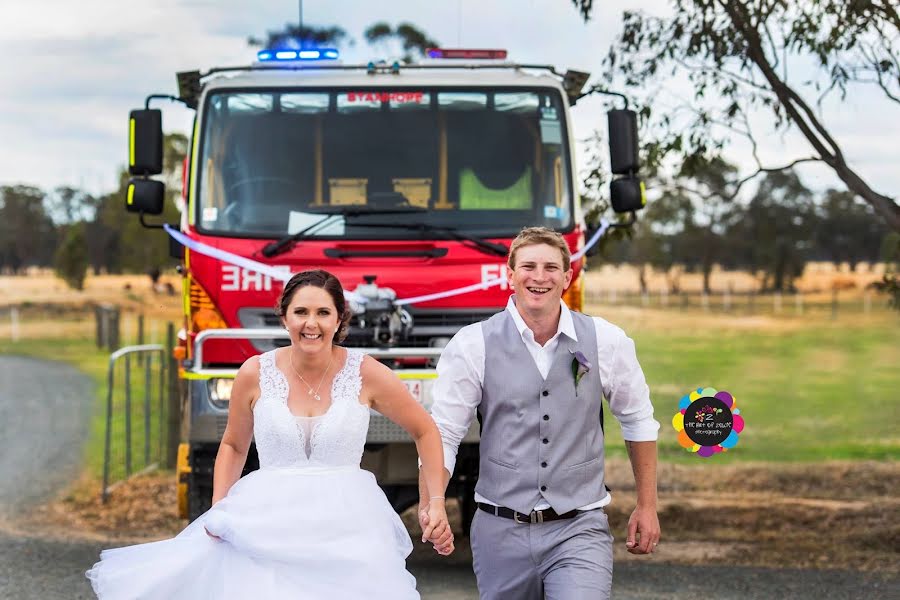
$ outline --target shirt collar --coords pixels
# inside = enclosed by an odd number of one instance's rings
[[[573,341],[578,341],[571,312],[563,301],[560,299],[561,311],[557,332],[557,334],[561,333],[567,336]],[[511,294],[506,308],[510,313],[516,327],[521,336],[524,336],[524,332],[529,329],[519,312],[514,301],[515,296]]]

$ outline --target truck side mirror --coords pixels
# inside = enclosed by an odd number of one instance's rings
[[[632,212],[642,209],[646,203],[645,185],[636,175],[640,167],[639,156],[639,144],[637,130],[637,115],[634,111],[624,109],[608,111],[608,124],[611,170],[613,174],[624,176],[613,180],[610,185],[610,199],[613,210],[618,213]]]
[[[154,215],[162,214],[164,206],[165,188],[163,183],[159,181],[148,179],[131,179],[129,182],[126,195],[126,211]]]
[[[617,213],[622,213],[636,211],[642,209],[646,203],[645,185],[640,179],[633,177],[623,177],[613,180],[610,184],[610,199],[613,210]]]
[[[163,139],[161,110],[155,109],[131,110],[129,120],[129,175],[156,175],[162,173],[163,167]]]
[[[640,167],[638,152],[639,148],[637,129],[637,114],[633,111],[625,109],[623,110],[612,110],[608,112],[608,129],[611,164],[611,170],[613,174],[622,175],[633,175]]]

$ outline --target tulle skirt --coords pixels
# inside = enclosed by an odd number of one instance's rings
[[[391,507],[371,473],[355,467],[327,468],[310,467],[293,469],[260,469],[240,479],[223,499],[172,539],[103,551],[99,560],[86,574],[100,600],[150,599],[167,600],[351,599],[355,598],[395,600],[418,599],[414,577],[405,569],[405,560],[413,548],[411,540],[400,518]],[[203,528],[220,537],[221,541],[210,538]]]

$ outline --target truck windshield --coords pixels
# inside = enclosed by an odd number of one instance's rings
[[[542,225],[563,231],[572,227],[572,181],[563,101],[557,89],[425,89],[405,89],[302,91],[267,90],[215,92],[208,94],[203,115],[198,172],[197,223],[201,231],[228,236],[279,238],[305,229],[322,218],[322,208],[344,206],[374,209],[410,206],[427,210],[397,214],[398,221],[453,229],[482,237],[515,235],[523,226]],[[365,226],[365,219],[335,218],[325,227],[311,229],[307,237],[355,239],[421,238],[424,228],[405,230]],[[430,230],[435,237],[449,236],[438,229]]]

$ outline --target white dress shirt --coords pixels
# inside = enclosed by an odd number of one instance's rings
[[[486,352],[481,324],[477,323],[461,328],[444,349],[437,366],[438,377],[432,390],[434,400],[431,413],[441,433],[443,445],[445,466],[452,475],[455,465],[459,444],[468,431],[482,398]],[[604,395],[613,414],[620,423],[626,441],[656,441],[660,424],[654,419],[647,384],[636,356],[634,343],[620,328],[601,318],[594,317],[598,350],[598,368]],[[519,313],[512,295],[506,308],[510,313],[526,347],[542,376],[546,379],[561,334],[577,342],[572,313],[561,300],[561,313],[557,332],[543,347],[535,341],[533,332],[529,329]],[[607,505],[612,500],[608,493],[601,501],[579,508],[587,510]],[[497,503],[476,493],[475,501],[497,505]],[[538,510],[549,508],[549,504],[542,499],[533,509]]]

